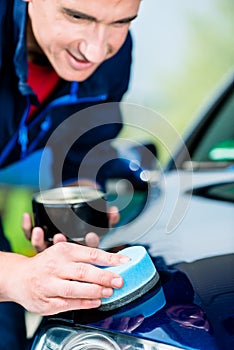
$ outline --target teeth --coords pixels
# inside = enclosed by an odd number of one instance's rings
[[[79,58],[78,58],[72,55],[72,56],[75,60],[80,62],[83,63],[87,63],[89,62],[83,59]]]

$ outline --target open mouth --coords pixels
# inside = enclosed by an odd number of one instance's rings
[[[93,66],[93,63],[86,60],[82,58],[79,58],[75,56],[69,51],[67,49],[67,52],[66,50],[69,62],[69,63],[74,69],[79,70],[83,70],[88,69]]]

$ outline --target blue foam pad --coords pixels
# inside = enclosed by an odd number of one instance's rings
[[[124,283],[123,287],[120,289],[115,289],[113,294],[111,297],[102,299],[102,304],[100,309],[104,310],[108,310],[119,307],[139,297],[145,293],[155,285],[159,279],[158,273],[151,259],[146,250],[143,246],[132,246],[119,251],[120,254],[128,256],[131,260],[127,263],[112,267],[104,267],[108,270],[116,273],[122,276]]]

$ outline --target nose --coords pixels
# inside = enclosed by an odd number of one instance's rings
[[[107,28],[103,25],[99,23],[96,23],[92,26],[90,26],[89,30],[86,32],[85,37],[80,43],[79,46],[79,50],[83,57],[90,62],[95,63],[99,63],[103,62],[110,51],[111,51],[110,46],[108,43],[108,28]]]

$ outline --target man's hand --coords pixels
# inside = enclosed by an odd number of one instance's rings
[[[44,234],[43,230],[39,227],[36,227],[32,229],[32,221],[30,216],[28,213],[24,213],[26,214],[23,214],[22,223],[22,228],[27,239],[30,240],[33,246],[36,250],[38,252],[40,252],[47,248],[49,244],[44,239]],[[93,232],[89,232],[85,237],[86,245],[92,247],[98,247],[99,243],[99,238],[97,234]],[[115,225],[119,220],[119,212],[117,207],[113,206],[108,209],[108,211],[109,219],[111,227]],[[66,238],[63,234],[59,233],[54,236],[53,241],[54,244],[60,242],[65,242]]]
[[[30,311],[42,315],[50,315],[71,310],[80,309],[95,308],[101,306],[101,298],[111,297],[114,288],[121,288],[123,284],[123,279],[118,275],[96,266],[113,266],[127,262],[129,258],[120,254],[108,253],[102,250],[66,242],[60,242],[52,246],[31,258],[16,254],[0,252],[0,265],[8,267],[2,270],[0,281],[0,300],[5,301],[13,301],[20,304]]]

